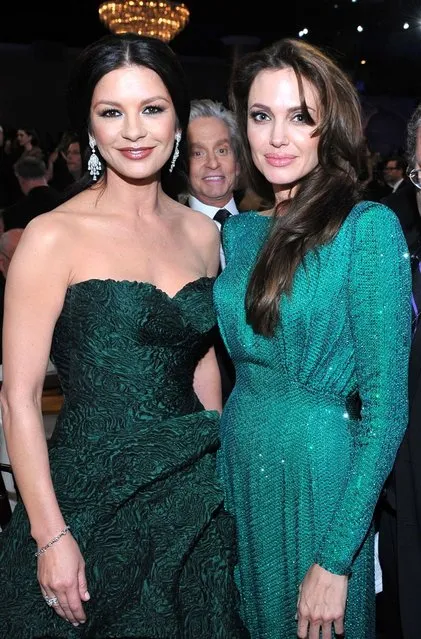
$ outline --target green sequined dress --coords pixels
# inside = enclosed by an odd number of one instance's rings
[[[132,637],[147,639],[231,639],[238,636],[236,606],[238,601],[233,572],[234,524],[222,506],[223,492],[216,475],[216,452],[219,445],[219,413],[204,410],[193,390],[193,372],[198,361],[208,349],[216,323],[212,297],[214,278],[202,278],[186,285],[172,298],[149,283],[92,279],[69,287],[54,334],[52,356],[60,375],[66,399],[50,443],[49,452],[53,480],[60,506],[85,559],[90,602],[84,604],[88,623],[75,627],[60,618],[43,600],[36,577],[35,545],[23,506],[18,503],[11,521],[0,537],[0,639],[96,639]]]
[[[226,491],[226,507],[236,517],[239,552],[238,581],[242,598],[242,615],[253,639],[296,639],[297,625],[295,618],[299,585],[309,567],[316,562],[331,572],[350,575],[345,624],[348,639],[374,639],[375,606],[372,517],[377,498],[389,472],[407,422],[407,366],[410,343],[410,268],[407,249],[397,218],[388,208],[376,203],[362,202],[352,209],[335,238],[329,244],[307,254],[295,275],[291,295],[281,298],[281,318],[273,339],[255,334],[245,318],[245,291],[257,254],[270,228],[271,219],[251,211],[229,219],[224,228],[223,242],[228,265],[215,283],[214,295],[221,332],[236,368],[236,385],[223,411],[218,466]]]

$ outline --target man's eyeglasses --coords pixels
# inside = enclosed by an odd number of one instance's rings
[[[416,187],[421,190],[421,170],[419,169],[413,169],[407,173],[408,176],[411,181],[414,185]]]

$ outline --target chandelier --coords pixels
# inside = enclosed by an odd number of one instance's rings
[[[154,37],[167,42],[174,38],[187,24],[189,17],[189,10],[183,3],[179,3],[168,0],[122,0],[102,3],[99,8],[99,17],[109,30],[116,34],[133,33]]]

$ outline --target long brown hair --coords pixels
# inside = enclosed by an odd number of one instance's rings
[[[292,67],[297,79],[303,111],[308,113],[303,91],[302,78],[306,80],[316,89],[320,104],[320,119],[313,135],[319,135],[318,164],[312,171],[301,179],[295,196],[288,201],[287,212],[282,216],[275,213],[270,233],[260,252],[249,282],[246,297],[247,320],[256,332],[270,337],[273,333],[279,320],[281,294],[290,292],[295,271],[308,251],[328,242],[334,237],[352,207],[360,197],[358,175],[363,139],[360,104],[356,91],[347,76],[336,63],[316,47],[299,40],[283,39],[262,50],[243,56],[233,69],[230,87],[230,103],[237,117],[242,141],[242,161],[249,184],[263,199],[274,203],[274,194],[272,186],[257,169],[253,162],[247,137],[248,99],[250,88],[257,74],[266,69],[275,70]]]

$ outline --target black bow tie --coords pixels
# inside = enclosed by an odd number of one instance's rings
[[[223,208],[219,209],[213,217],[213,219],[221,224],[221,227],[227,219],[228,218],[232,215],[227,209]]]

